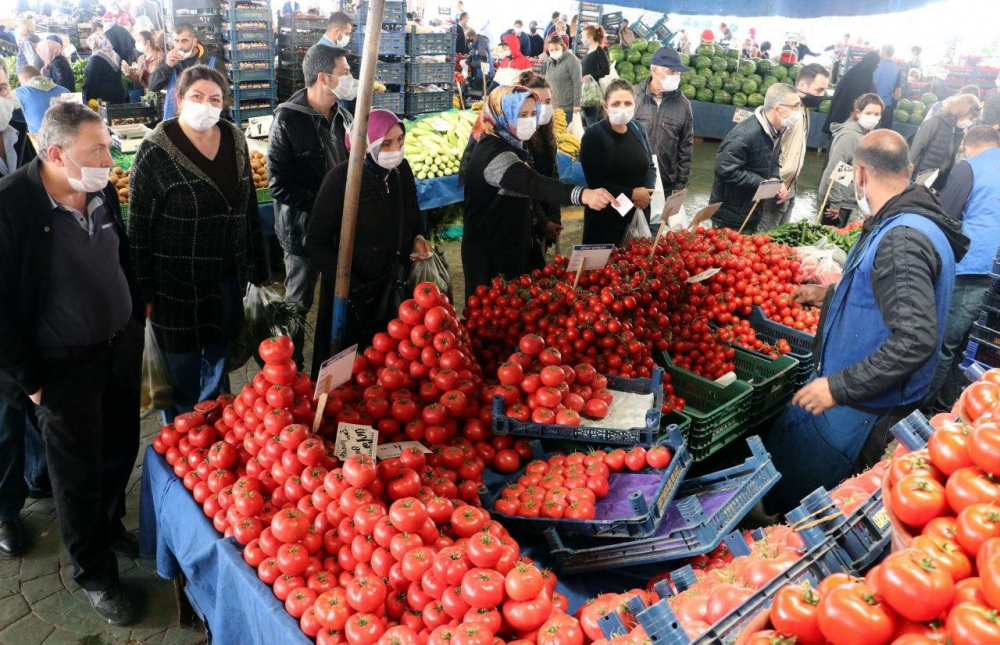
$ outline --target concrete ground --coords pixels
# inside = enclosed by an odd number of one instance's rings
[[[173,583],[155,577],[155,563],[150,560],[119,560],[123,581],[134,594],[135,602],[144,612],[142,620],[130,627],[120,628],[103,624],[91,608],[84,594],[73,581],[68,557],[62,547],[52,500],[29,500],[21,516],[29,547],[22,558],[0,559],[0,645],[74,645],[149,644],[194,645],[207,642],[204,630],[199,624],[187,628],[178,623]],[[696,210],[708,203],[716,143],[698,143],[695,148],[694,168],[688,204]],[[795,205],[794,219],[814,215],[818,206],[816,192],[824,161],[822,156],[810,152],[800,180],[804,186]],[[582,240],[582,209],[565,209],[561,248],[567,250]],[[136,464],[128,489],[126,526],[137,529],[141,462]],[[444,243],[444,250],[454,275],[454,293],[463,293],[459,241]],[[140,457],[159,428],[153,419],[142,423],[143,440]],[[232,386],[236,392],[253,373],[248,369],[232,373]],[[307,341],[305,356],[311,356],[311,341]]]

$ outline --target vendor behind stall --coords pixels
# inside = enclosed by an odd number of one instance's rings
[[[876,131],[865,136],[854,152],[854,182],[859,210],[868,218],[861,236],[848,257],[843,276],[834,289],[812,285],[801,287],[794,295],[798,302],[816,305],[825,302],[816,343],[817,372],[776,421],[765,441],[781,478],[765,501],[770,512],[789,510],[820,485],[831,490],[854,470],[866,468],[881,458],[888,442],[888,427],[914,409],[927,394],[937,365],[954,284],[956,262],[964,256],[970,242],[927,187],[909,183],[910,167],[907,144],[897,132]]]
[[[181,23],[174,27],[174,48],[165,54],[163,60],[149,77],[148,89],[153,92],[166,91],[163,120],[167,120],[177,115],[177,97],[176,86],[180,76],[185,70],[199,64],[213,67],[225,77],[227,73],[223,57],[211,52],[199,42],[197,33],[191,24]]]

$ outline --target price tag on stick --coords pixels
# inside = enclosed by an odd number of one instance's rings
[[[377,449],[378,431],[371,427],[347,423],[340,423],[338,429],[335,440],[335,456],[343,461],[352,456],[363,454],[375,460]]]
[[[692,220],[688,230],[695,230],[704,222],[711,219],[714,215],[722,206],[722,201],[709,205],[700,210]]]
[[[667,197],[660,217],[660,224],[654,239],[650,255],[650,261],[654,256],[659,240],[668,225],[668,219],[679,212],[686,198],[687,190],[683,189]]]
[[[574,245],[572,254],[567,267],[567,271],[576,273],[573,286],[575,288],[583,271],[602,268],[606,265],[611,254],[614,248],[614,244],[604,244],[600,245]]]
[[[781,179],[771,179],[769,180],[765,180],[760,183],[752,201],[760,201],[770,199],[776,197],[783,183]]]
[[[425,454],[431,453],[431,450],[419,442],[413,441],[406,441],[404,442],[397,442],[384,444],[377,447],[376,454],[379,460],[389,459],[399,457],[405,451],[414,448]]]
[[[352,374],[354,360],[358,350],[358,345],[356,344],[326,360],[322,365],[317,377],[314,399],[317,403],[312,429],[313,433],[317,432],[322,420],[322,415],[327,403],[329,392],[350,379]]]
[[[732,119],[733,123],[739,123],[753,115],[753,111],[738,108],[734,112]]]
[[[832,176],[832,180],[837,183],[846,187],[853,183],[853,166],[841,161],[834,170]]]

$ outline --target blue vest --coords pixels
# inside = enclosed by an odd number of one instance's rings
[[[163,121],[177,116],[177,110],[176,87],[179,76],[183,73],[184,69],[177,69],[176,66],[171,75],[165,88],[164,116]],[[208,67],[215,68],[216,60],[215,54],[209,58],[207,65]]]
[[[930,386],[937,364],[954,283],[955,264],[953,251],[945,235],[933,221],[919,214],[903,213],[886,219],[851,250],[843,274],[825,318],[823,345],[819,376],[829,376],[865,359],[887,340],[890,334],[878,308],[871,285],[871,271],[880,242],[884,235],[897,226],[906,226],[922,233],[929,238],[941,259],[942,267],[935,286],[935,306],[938,323],[937,347],[931,358],[903,383],[872,398],[858,403],[865,408],[885,409],[917,402],[924,398]]]
[[[970,248],[956,268],[956,275],[985,275],[991,271],[993,262],[1000,246],[1000,148],[990,148],[966,160],[973,170],[973,186],[965,208],[962,224],[963,233],[970,239]]]

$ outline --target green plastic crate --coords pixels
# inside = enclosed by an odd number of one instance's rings
[[[273,198],[268,187],[256,189],[257,199],[258,204],[270,203],[273,202]]]
[[[743,349],[739,347],[734,347],[736,353],[734,358],[735,372],[739,380],[749,383],[753,387],[748,415],[748,427],[755,427],[777,415],[786,404],[790,401],[796,390],[796,377],[799,361],[786,355],[773,359]]]
[[[691,417],[679,411],[672,411],[669,413],[661,415],[661,421],[660,425],[661,429],[665,429],[670,425],[676,425],[685,437],[686,436],[692,421]]]
[[[696,462],[704,460],[739,437],[750,428],[748,416],[753,388],[748,382],[737,380],[727,386],[723,386],[673,365],[667,352],[656,352],[655,357],[657,364],[663,366],[670,379],[675,395],[686,399],[683,413],[691,418],[691,422],[685,434],[689,449]]]

